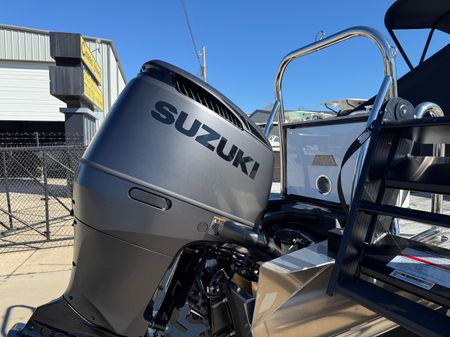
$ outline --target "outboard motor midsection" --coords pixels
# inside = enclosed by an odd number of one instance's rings
[[[218,92],[186,72],[161,61],[145,63],[140,74],[127,85],[83,157],[74,186],[74,212],[76,220],[75,251],[71,281],[62,299],[38,308],[27,326],[44,325],[58,331],[92,336],[103,335],[144,336],[148,324],[143,314],[163,275],[181,248],[194,242],[217,240],[207,233],[214,217],[219,216],[250,226],[259,220],[266,206],[270,191],[273,167],[273,155],[270,145],[258,128],[236,107]],[[58,312],[71,312],[71,318],[53,317]]]

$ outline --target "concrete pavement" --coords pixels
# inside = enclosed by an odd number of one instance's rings
[[[9,252],[0,254],[0,336],[5,337],[9,329],[17,322],[26,322],[36,307],[60,296],[64,292],[69,280],[72,264],[73,246],[55,247],[55,243],[41,243],[28,251]],[[422,231],[428,227],[421,224],[401,221],[401,236],[409,237]],[[428,211],[430,205],[429,199],[421,195],[413,195],[411,199],[411,207]],[[450,232],[445,231],[436,240],[439,245],[450,249]],[[444,204],[444,213],[450,214],[450,204],[447,200]],[[280,186],[274,185],[271,193],[276,193]],[[395,336],[408,336],[402,333]],[[68,240],[65,244],[72,244]],[[445,237],[447,241],[443,242]]]
[[[0,254],[0,336],[5,337],[9,329],[17,322],[26,322],[36,307],[60,296],[64,291],[69,281],[73,251],[73,246],[60,247],[54,248],[46,248],[44,244],[40,249],[20,252]]]

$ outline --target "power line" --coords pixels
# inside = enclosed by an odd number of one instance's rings
[[[193,33],[189,18],[184,1],[185,0],[180,0],[181,4],[182,5],[186,21],[190,35],[192,42],[196,58],[199,64],[200,68],[201,70],[202,68],[202,66],[199,55],[198,54],[198,49],[197,49]]]

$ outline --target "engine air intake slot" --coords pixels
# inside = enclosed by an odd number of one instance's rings
[[[144,64],[141,69],[141,73],[156,79],[168,85],[174,89],[180,94],[194,100],[230,123],[235,127],[241,130],[245,130],[249,132],[269,147],[270,144],[262,132],[252,121],[247,118],[249,117],[224,96],[206,83],[192,75],[170,64],[160,61],[154,60]]]
[[[175,89],[182,94],[190,98],[203,105],[231,123],[237,127],[243,130],[242,122],[232,113],[229,110],[226,106],[205,90],[191,82],[181,77],[177,76],[174,81],[175,85]]]

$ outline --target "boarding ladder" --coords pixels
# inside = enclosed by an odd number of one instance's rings
[[[362,305],[413,332],[422,336],[450,336],[450,250],[418,240],[392,235],[389,229],[393,218],[409,220],[435,226],[450,228],[450,216],[438,213],[399,207],[397,201],[399,191],[403,189],[407,190],[450,195],[450,157],[441,157],[435,152],[429,156],[424,156],[413,150],[424,144],[450,144],[450,117],[415,119],[403,121],[383,121],[383,113],[380,112],[373,126],[349,212],[346,224],[337,255],[335,268],[328,289],[329,295],[339,292]]]

